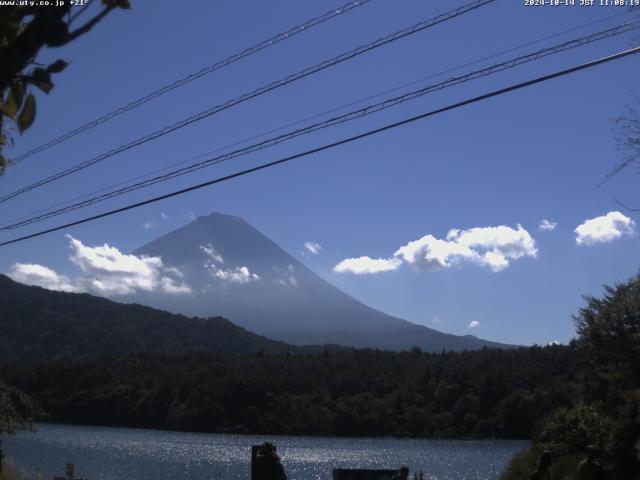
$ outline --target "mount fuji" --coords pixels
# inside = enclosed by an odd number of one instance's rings
[[[329,344],[399,350],[417,346],[427,351],[478,349],[484,347],[509,348],[514,346],[483,340],[471,335],[459,336],[444,333],[391,316],[369,307],[346,294],[317,275],[241,218],[213,212],[152,241],[133,252],[138,256],[161,257],[163,264],[176,268],[192,292],[184,295],[170,295],[159,293],[136,293],[125,300],[189,316],[207,317],[220,315],[247,329],[270,338],[298,345],[317,344]]]

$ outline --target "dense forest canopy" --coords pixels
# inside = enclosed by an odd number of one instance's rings
[[[485,437],[530,438],[537,421],[559,406],[569,406],[574,393],[571,382],[578,369],[578,355],[571,348],[555,346],[508,350],[485,349],[475,352],[431,354],[417,350],[399,353],[371,350],[328,352],[323,355],[299,355],[218,357],[202,354],[175,356],[134,355],[123,358],[76,363],[72,362],[6,366],[0,371],[3,378],[33,395],[57,421],[217,432],[252,432],[278,434],[366,435],[402,435],[444,437]]]

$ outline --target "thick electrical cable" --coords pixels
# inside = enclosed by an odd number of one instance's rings
[[[324,116],[403,89],[446,74],[495,58],[550,39],[558,37],[577,30],[621,16],[629,15],[630,11],[622,11],[542,37],[509,48],[477,59],[472,61],[449,68],[394,87],[327,110],[251,136],[214,149],[145,173],[138,175],[89,193],[84,194],[0,223],[0,230],[12,224],[39,214],[59,209],[64,206],[74,204],[80,200],[89,198],[116,188],[171,169],[180,165],[188,164],[200,158],[244,144],[250,141],[270,135]]]
[[[249,154],[310,133],[372,114],[417,98],[430,93],[473,80],[484,77],[558,53],[589,44],[631,31],[640,27],[640,19],[605,30],[594,33],[535,51],[503,62],[431,85],[367,106],[363,108],[292,131],[237,150],[214,157],[131,185],[89,198],[83,201],[24,219],[1,227],[0,230],[10,230],[46,220],[73,211],[143,188],[181,176],[241,156]]]
[[[371,130],[293,155],[201,183],[112,210],[61,225],[53,227],[0,243],[0,247],[16,243],[57,231],[93,221],[181,195],[200,189],[237,178],[314,154],[356,141],[430,117],[476,103],[537,84],[620,59],[640,52],[640,47],[636,47],[585,63],[496,90],[418,115]]]

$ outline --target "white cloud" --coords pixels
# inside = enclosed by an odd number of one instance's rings
[[[508,268],[510,260],[515,260],[525,257],[537,257],[537,252],[534,239],[522,226],[518,224],[516,230],[508,226],[486,227],[478,227],[463,231],[451,230],[446,237],[448,241],[471,248],[475,255],[470,259],[483,266],[487,266],[496,272]]]
[[[155,228],[156,226],[156,224],[150,221],[149,221],[145,223],[141,226],[146,230],[149,230]]]
[[[499,251],[487,251],[481,258],[478,262],[479,264],[487,266],[494,272],[498,272],[508,268],[509,264],[508,258]]]
[[[70,292],[88,292],[99,295],[108,296],[129,295],[138,291],[167,293],[173,295],[190,293],[191,289],[183,280],[184,276],[180,270],[174,267],[165,266],[160,257],[149,257],[123,254],[117,248],[105,244],[101,246],[91,247],[68,235],[71,252],[69,259],[80,268],[83,274],[72,280],[43,265],[18,263],[14,264],[8,276],[21,283],[41,286],[48,289]]]
[[[198,219],[192,211],[187,211],[186,215],[189,220],[194,221]]]
[[[224,268],[225,262],[224,258],[217,251],[211,243],[198,246],[207,258],[204,262],[204,266],[210,273],[213,277],[223,282],[242,285],[261,280],[257,274],[250,272],[249,268],[245,266],[240,266],[233,268]]]
[[[298,287],[298,282],[295,276],[295,268],[290,263],[287,268],[283,269],[276,267],[273,268],[279,276],[275,281],[278,284],[288,287]]]
[[[435,325],[443,323],[439,316],[435,316],[432,320],[431,323]]]
[[[474,320],[469,323],[468,328],[472,329],[477,327],[481,324],[479,323],[481,322]]]
[[[319,243],[312,241],[308,241],[304,243],[304,246],[307,252],[313,255],[317,255],[322,251],[322,247]]]
[[[184,274],[182,271],[175,267],[171,267],[165,266],[163,271],[167,274],[172,275],[181,279],[184,278]]]
[[[487,227],[478,227],[465,230],[451,229],[444,240],[428,234],[417,240],[408,243],[400,248],[389,259],[373,259],[369,257],[350,258],[342,261],[333,270],[337,272],[347,272],[359,274],[369,274],[395,270],[404,262],[417,268],[426,268],[433,271],[451,267],[464,262],[468,262],[487,267],[496,273],[510,266],[510,261],[526,257],[536,257],[537,253],[534,239],[520,224],[515,229],[507,226]]]
[[[547,219],[544,219],[539,223],[538,230],[545,231],[552,231],[556,228],[557,224],[556,222],[551,221]]]
[[[562,344],[557,340],[553,340],[547,343],[548,346],[557,346]]]
[[[82,280],[87,290],[106,295],[121,295],[132,294],[138,291],[157,291],[172,294],[187,293],[191,290],[186,284],[169,276],[176,273],[173,267],[165,267],[160,257],[149,257],[123,254],[116,248],[105,244],[101,246],[91,247],[85,245],[79,240],[67,235],[72,252],[70,258],[86,275]]]
[[[470,259],[474,257],[474,252],[467,246],[459,244],[453,241],[438,239],[432,235],[428,234],[417,240],[410,242],[396,251],[393,256],[416,267],[423,267],[433,271],[442,268],[450,267],[461,259],[466,258]],[[450,234],[457,233],[453,229]]]
[[[185,283],[167,276],[160,277],[160,288],[163,292],[174,295],[191,293],[191,288]]]
[[[162,212],[160,212],[160,215],[163,220],[167,220],[168,219],[168,215],[166,213]]]
[[[15,263],[8,275],[17,282],[29,285],[36,285],[51,290],[67,292],[78,292],[83,290],[70,281],[68,277],[58,274],[54,271],[42,265],[34,264]]]
[[[334,271],[340,273],[351,273],[359,275],[377,273],[395,270],[400,266],[401,261],[396,259],[384,259],[382,258],[374,259],[367,256],[362,256],[357,258],[351,258],[343,260],[334,267]]]
[[[162,260],[158,257],[138,257],[134,255],[129,255],[121,253],[116,247],[112,247],[107,244],[100,246],[92,247],[84,245],[82,242],[67,234],[72,251],[71,260],[85,272],[100,272],[126,274],[134,276],[151,277],[151,272],[162,265]]]
[[[576,234],[576,243],[579,245],[585,245],[590,246],[599,243],[608,243],[623,236],[634,236],[636,233],[636,226],[635,222],[618,211],[612,211],[605,215],[586,220],[574,230]]]
[[[199,246],[200,250],[213,261],[220,264],[225,264],[223,257],[219,254],[215,248],[211,243],[207,243],[207,244]]]
[[[212,274],[217,278],[225,282],[233,283],[238,284],[246,284],[252,282],[259,281],[260,277],[256,273],[251,273],[245,265],[241,267],[237,267],[233,269],[220,269],[212,270]]]

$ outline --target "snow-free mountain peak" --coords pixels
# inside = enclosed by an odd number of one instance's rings
[[[271,338],[297,344],[320,344],[325,343],[395,349],[406,349],[417,346],[429,351],[472,349],[484,346],[502,346],[471,336],[458,336],[446,334],[396,318],[364,305],[321,278],[240,217],[216,213],[199,218],[180,228],[154,240],[135,251],[136,255],[159,256],[165,265],[176,268],[192,290],[188,295],[137,294],[131,300],[174,312],[204,317],[220,315],[245,328]]]

